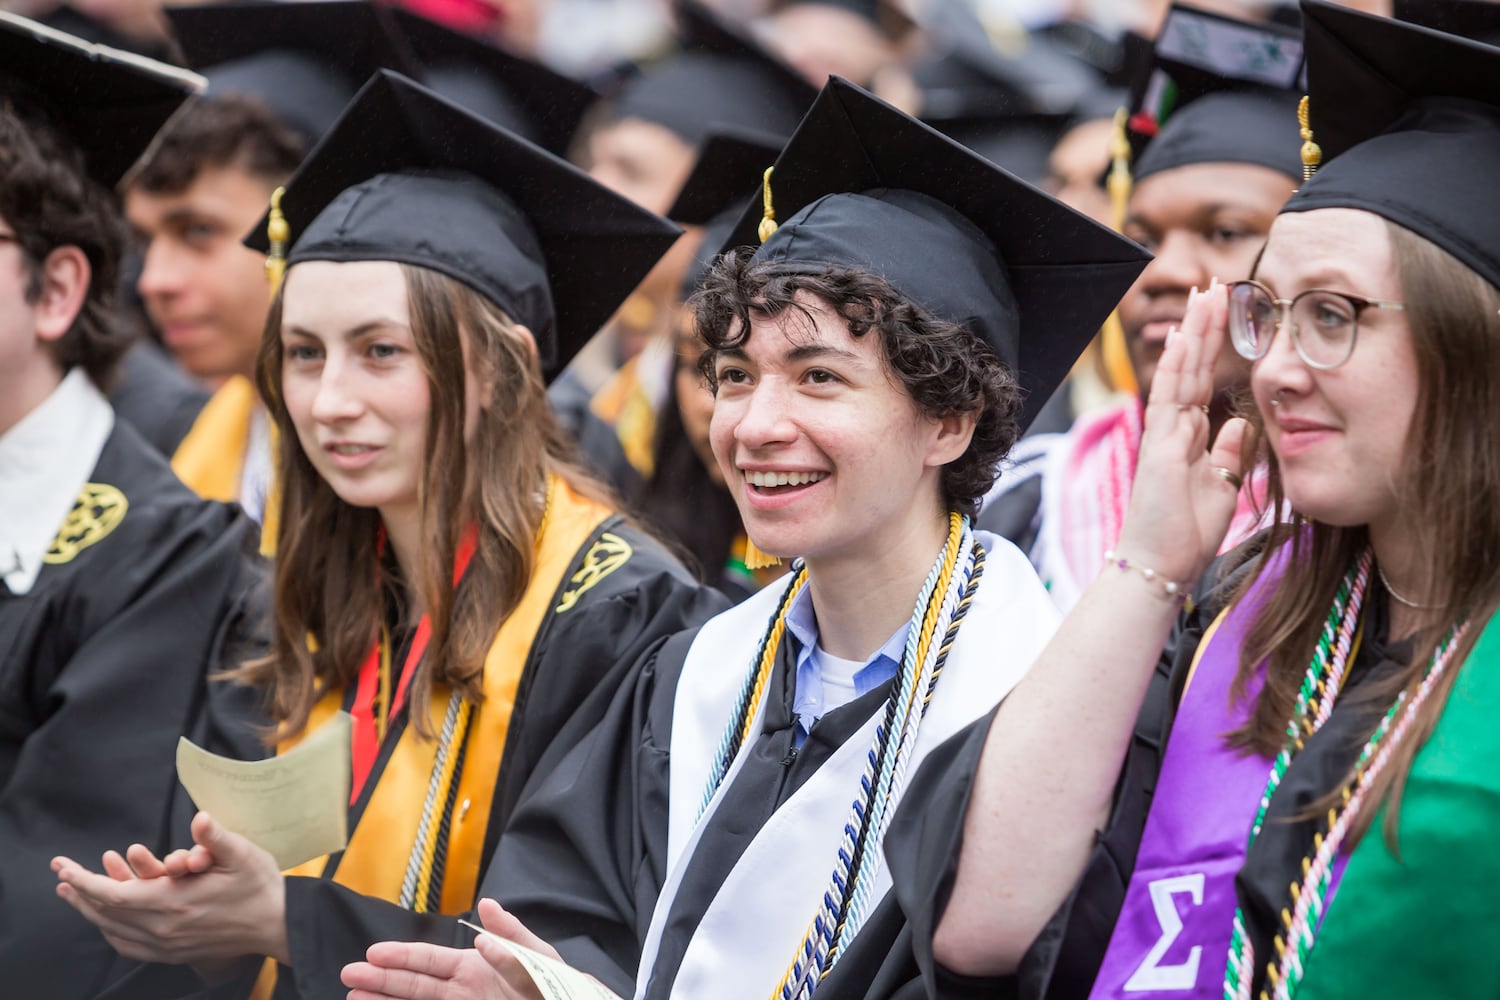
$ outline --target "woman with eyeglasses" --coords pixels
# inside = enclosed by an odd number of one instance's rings
[[[1311,175],[1279,214],[1251,279],[1197,293],[1160,364],[1150,395],[1140,470],[1119,545],[1039,662],[994,715],[924,764],[947,774],[946,790],[907,800],[887,841],[897,889],[917,925],[931,926],[934,982],[948,975],[1014,978],[1024,995],[1206,998],[1500,995],[1500,962],[1492,943],[1500,912],[1494,831],[1500,824],[1500,629],[1490,627],[1500,588],[1500,213],[1500,111],[1486,82],[1500,69],[1500,50],[1313,0],[1304,0],[1310,98],[1302,132]],[[1271,502],[1282,516],[1261,535],[1209,566],[1229,520],[1240,472],[1267,462]],[[1252,412],[1226,425],[1210,447],[1205,413],[1224,336],[1251,362]]]

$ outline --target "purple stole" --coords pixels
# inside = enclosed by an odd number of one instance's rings
[[[1216,620],[1199,648],[1190,682],[1178,709],[1124,903],[1090,999],[1152,997],[1222,1000],[1226,965],[1236,905],[1235,878],[1244,861],[1248,837],[1270,770],[1270,760],[1225,747],[1224,736],[1247,719],[1262,682],[1259,675],[1248,684],[1244,699],[1231,705],[1230,692],[1244,641],[1267,584],[1274,586],[1281,566],[1270,567],[1247,595]],[[1271,956],[1257,956],[1257,964],[1264,964]]]

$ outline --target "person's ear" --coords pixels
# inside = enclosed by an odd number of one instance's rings
[[[935,432],[930,444],[927,465],[940,468],[958,459],[966,452],[974,434],[980,414],[979,408],[968,411],[951,411],[935,420]]]
[[[81,248],[69,245],[56,248],[44,259],[41,268],[41,291],[34,305],[36,335],[39,339],[55,342],[65,335],[72,326],[82,309],[87,296],[91,279],[91,268],[87,256]]]

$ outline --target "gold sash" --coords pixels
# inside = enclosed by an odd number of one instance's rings
[[[519,604],[503,623],[485,659],[482,686],[484,702],[474,707],[467,729],[464,761],[451,819],[441,893],[441,913],[457,914],[473,908],[486,832],[515,695],[534,640],[550,613],[567,613],[581,594],[603,578],[592,549],[555,610],[552,601],[581,548],[613,511],[572,491],[565,483],[554,478],[532,578]],[[369,777],[375,784],[334,874],[333,881],[358,892],[392,902],[397,902],[438,752],[437,739],[420,740],[409,722],[391,752]],[[278,747],[284,753],[342,708],[343,690],[330,691],[314,709],[306,732]],[[440,732],[452,689],[445,685],[434,685],[428,709],[432,732]],[[275,981],[275,963],[268,962],[252,995],[257,1000],[271,996]],[[329,858],[324,856],[287,871],[288,875],[322,877]],[[607,546],[614,536],[606,533],[594,547]]]
[[[236,375],[227,380],[205,405],[172,457],[171,467],[180,480],[204,499],[228,502],[239,499],[240,484],[249,438],[251,420],[257,401],[253,386],[245,377]]]

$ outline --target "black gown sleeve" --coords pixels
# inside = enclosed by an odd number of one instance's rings
[[[495,898],[538,935],[553,945],[568,963],[592,975],[621,995],[632,995],[643,941],[664,880],[669,796],[669,758],[672,704],[677,678],[696,631],[675,635],[641,658],[630,677],[610,698],[599,723],[576,740],[558,740],[559,759],[526,789],[482,885],[480,895]]]
[[[255,746],[253,727],[239,713],[254,712],[256,703],[208,680],[213,667],[244,652],[244,630],[261,624],[245,604],[259,577],[252,555],[254,531],[233,508],[196,499],[171,477],[163,461],[128,428],[116,427],[93,478],[120,487],[131,504],[119,526],[65,564],[45,567],[30,594],[0,597],[0,979],[8,996],[91,997],[138,966],[116,955],[95,928],[57,897],[50,859],[61,854],[96,868],[102,852],[140,842],[159,854],[192,843],[187,826],[193,807],[175,777],[177,737],[191,735],[229,752]]]
[[[1061,1000],[1087,996],[1102,960],[1128,885],[1178,700],[1203,634],[1241,582],[1242,567],[1255,548],[1250,544],[1214,563],[1195,589],[1193,611],[1180,615],[1152,675],[1118,779],[1111,816],[1105,828],[1096,834],[1096,843],[1077,885],[1033,942],[1014,975],[989,978],[962,977],[936,963],[932,950],[933,938],[953,890],[965,818],[983,748],[998,708],[949,739],[924,761],[893,819],[885,841],[895,897],[911,926],[911,948],[925,989],[920,992],[872,992],[871,996],[963,997],[968,995]]]
[[[588,738],[608,712],[616,693],[632,687],[638,662],[666,636],[699,624],[723,608],[722,597],[699,585],[652,540],[616,520],[602,528],[626,537],[634,549],[630,562],[589,591],[570,611],[550,615],[537,639],[517,690],[484,850],[488,872],[481,884],[480,896],[497,895],[491,886],[506,841],[512,837],[522,790],[569,761],[569,753]],[[362,895],[324,879],[290,876],[286,881],[286,912],[293,967],[281,973],[276,997],[344,997],[339,977],[344,964],[361,960],[370,944],[386,940],[420,941],[466,947],[474,936],[451,916],[415,913],[382,899]]]

